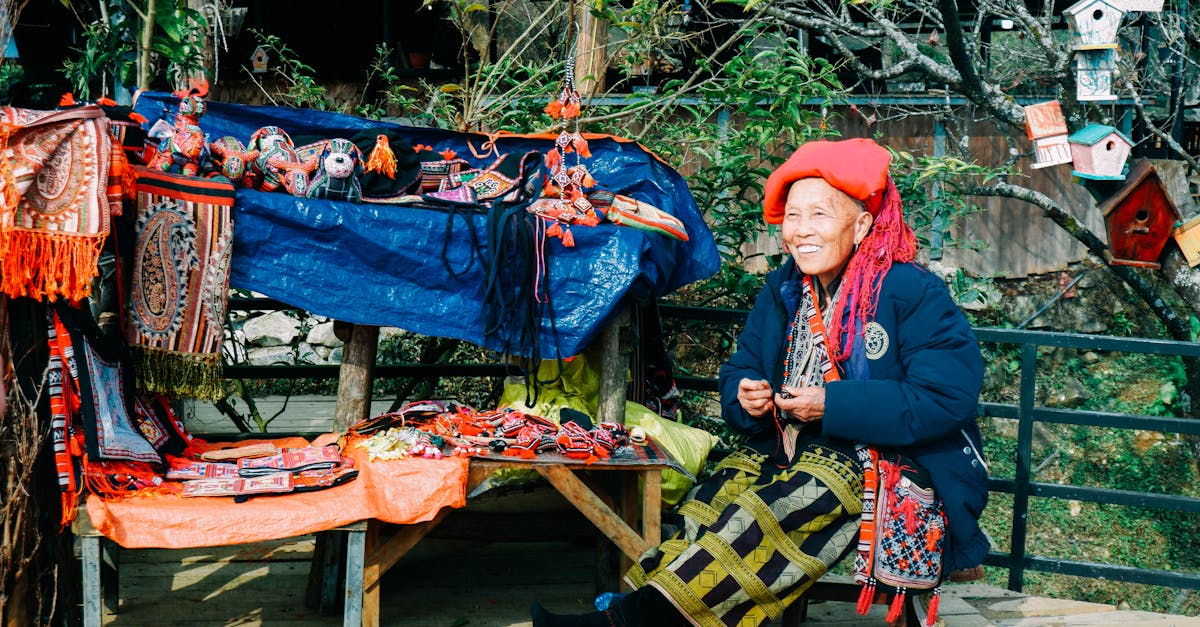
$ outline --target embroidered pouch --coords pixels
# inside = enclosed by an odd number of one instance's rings
[[[899,455],[882,455],[875,449],[863,447],[859,450],[864,466],[863,520],[854,568],[855,581],[863,585],[858,607],[860,615],[867,612],[878,588],[894,590],[895,594],[888,616],[889,622],[894,622],[899,615],[908,591],[933,591],[935,596],[928,609],[928,625],[934,624],[943,571],[943,546],[946,529],[946,521],[942,504],[934,490],[927,471]]]

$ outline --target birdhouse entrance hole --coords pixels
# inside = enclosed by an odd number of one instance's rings
[[[1103,19],[1104,13],[1102,9],[1096,9],[1092,12],[1092,16],[1094,20],[1099,21]]]

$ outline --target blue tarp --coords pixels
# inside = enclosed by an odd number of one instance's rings
[[[257,292],[311,312],[354,323],[397,327],[421,334],[462,339],[496,350],[505,349],[498,337],[484,337],[484,271],[480,259],[487,259],[486,215],[391,205],[364,204],[293,197],[284,193],[239,189],[235,203],[231,286]],[[546,318],[541,321],[542,358],[577,354],[596,336],[609,317],[628,299],[660,296],[715,273],[720,263],[714,240],[681,176],[635,143],[608,138],[588,139],[593,156],[585,162],[600,188],[636,198],[672,213],[684,223],[691,241],[680,242],[658,234],[605,223],[593,228],[572,227],[576,246],[565,249],[557,238],[548,240],[545,254],[557,333]],[[407,127],[341,114],[279,107],[237,105],[212,101],[199,124],[212,140],[229,134],[246,142],[259,127],[275,124],[294,136],[348,137],[361,130],[384,127],[402,132],[412,144],[426,144],[438,151],[450,149],[476,167],[486,167],[496,157],[475,160],[465,142],[481,146],[489,137],[441,130]],[[168,93],[144,92],[135,103],[135,110],[148,119],[147,128],[159,119],[174,121],[177,99]],[[495,142],[499,153],[546,152],[554,143],[547,139],[500,136]],[[472,220],[479,240],[473,244],[466,221]]]

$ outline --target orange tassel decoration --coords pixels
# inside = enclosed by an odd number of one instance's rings
[[[940,603],[941,591],[941,586],[935,589],[929,603],[927,610],[927,615],[925,623],[927,627],[933,627],[936,623],[938,611]]]
[[[397,162],[386,135],[380,134],[376,138],[376,143],[369,156],[365,170],[368,172],[377,171],[391,179],[395,179],[396,166]]]
[[[574,247],[575,244],[574,240],[573,235],[569,227],[565,227],[563,231],[561,239],[564,247]]]
[[[860,615],[866,615],[870,611],[875,589],[874,582],[870,581],[862,586],[859,597],[857,601],[856,610]]]
[[[903,611],[903,608],[906,596],[906,590],[901,587],[894,597],[885,620],[890,624],[895,624]]]

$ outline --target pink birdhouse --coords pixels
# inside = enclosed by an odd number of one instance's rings
[[[1104,218],[1114,265],[1128,265],[1155,268],[1159,267],[1158,260],[1167,241],[1173,234],[1175,224],[1180,218],[1178,211],[1170,197],[1162,180],[1149,162],[1142,161],[1134,167],[1122,189],[1104,202],[1099,208]]]
[[[1110,126],[1095,124],[1090,124],[1068,137],[1074,166],[1073,174],[1078,177],[1096,180],[1124,180],[1123,170],[1132,148],[1132,142],[1116,129]]]

